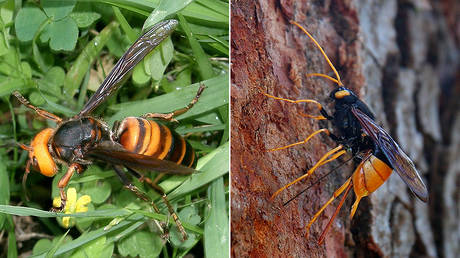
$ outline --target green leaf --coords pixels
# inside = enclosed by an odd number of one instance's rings
[[[191,30],[194,35],[200,35],[204,36],[213,35],[217,36],[224,35],[228,35],[228,25],[227,28],[222,28],[210,27],[207,25],[203,25],[199,24],[189,23],[189,26]]]
[[[47,19],[46,15],[39,8],[32,6],[27,6],[19,10],[15,20],[15,31],[17,36],[20,41],[27,42],[32,40],[43,22]]]
[[[161,0],[157,7],[149,16],[145,22],[143,27],[143,31],[144,30],[163,20],[168,16],[177,12],[181,10],[191,3],[194,0],[177,0],[173,1],[169,0]]]
[[[110,195],[111,193],[111,184],[106,181],[101,181],[97,180],[99,181],[95,181],[84,183],[81,192],[87,194],[91,196],[91,202],[95,203],[96,204],[100,204],[106,201]]]
[[[92,40],[91,40],[81,52],[77,59],[73,64],[71,68],[68,72],[66,76],[64,90],[64,94],[71,98],[75,93],[82,81],[85,75],[93,62],[107,42],[110,38],[115,29],[120,25],[115,22],[111,22]]]
[[[80,232],[84,232],[84,231],[88,230],[93,223],[94,222],[98,220],[96,217],[96,219],[92,217],[81,217],[79,218],[75,218],[75,225]],[[94,211],[95,209],[93,203],[90,203],[86,206],[88,207],[88,211]],[[115,208],[112,205],[111,209]]]
[[[213,69],[208,57],[194,36],[190,29],[186,20],[182,15],[178,14],[178,16],[180,23],[181,27],[184,31],[189,41],[194,57],[196,58],[199,70],[201,76],[204,80],[212,78],[214,75]]]
[[[75,249],[80,247],[100,237],[111,233],[112,232],[128,226],[134,223],[135,223],[136,218],[133,218],[133,221],[122,221],[116,225],[108,229],[100,228],[96,230],[90,232],[86,232],[76,239],[70,242],[68,242],[60,246],[58,250],[56,251],[55,255],[61,255]],[[44,254],[40,255],[37,255],[36,258],[43,257],[44,257]]]
[[[60,95],[60,89],[64,84],[65,76],[65,72],[63,68],[58,66],[54,66],[54,67],[47,71],[43,79],[41,80],[40,89],[50,91],[54,93],[58,96]]]
[[[192,82],[192,70],[191,68],[187,68],[177,73],[177,74],[174,81],[170,81],[166,78],[163,78],[162,83],[161,81],[161,86],[165,92],[172,92],[181,89],[187,85],[190,85]]]
[[[68,234],[70,230],[67,230],[65,234],[60,237],[57,242],[53,241],[54,242],[52,248],[47,252],[46,257],[47,258],[52,258],[55,254],[59,247],[60,246],[65,242],[67,235]]]
[[[32,81],[28,81],[21,79],[10,78],[6,78],[1,80],[0,81],[0,97],[3,96],[9,96],[15,90],[21,91],[33,87],[33,83]]]
[[[156,4],[152,2],[154,1],[148,0],[93,0],[93,2],[98,2],[115,6],[140,14],[144,16],[148,16],[151,11],[155,6]]]
[[[214,125],[218,124],[222,124],[217,113],[218,112],[212,112],[207,114],[206,114],[197,118],[197,121],[199,121],[206,124]]]
[[[228,3],[223,3],[222,1],[208,0],[198,0],[188,6],[183,10],[180,13],[186,17],[188,21],[196,24],[207,25],[208,27],[212,27],[223,28],[228,30],[229,19],[228,18]]]
[[[38,67],[41,71],[45,71],[49,68],[48,64],[45,59],[38,46],[36,40],[32,41],[32,44],[33,58]]]
[[[132,28],[126,19],[121,12],[120,9],[114,6],[112,8],[117,19],[120,24],[121,27],[126,34],[130,42],[135,42],[138,37],[138,33]]]
[[[125,207],[133,203],[137,200],[137,196],[130,191],[126,190],[128,191],[123,191],[117,195],[117,197],[115,201],[116,202],[115,204],[120,207]]]
[[[0,56],[2,56],[8,53],[9,49],[7,42],[5,38],[4,34],[0,34]]]
[[[81,247],[74,253],[69,257],[73,258],[77,258],[98,257],[112,257],[114,249],[114,245],[113,242],[107,242],[107,240],[106,236],[102,236],[102,237],[96,239],[86,244]]]
[[[115,57],[120,58],[124,53],[130,43],[130,42],[134,42],[133,41],[129,41],[128,36],[127,38],[126,34],[122,34],[120,29],[118,27],[107,42],[107,47],[109,50]]]
[[[179,216],[181,219],[181,221],[183,221],[192,225],[197,225],[201,222],[201,218],[198,214],[197,209],[193,206],[188,206],[184,208],[179,212]]]
[[[17,242],[14,230],[13,228],[12,230],[8,231],[8,242],[7,253],[8,251],[7,257],[18,257],[18,249],[16,244]]]
[[[35,244],[33,248],[32,254],[35,255],[41,254],[47,251],[52,247],[52,243],[51,240],[47,239],[39,239]]]
[[[57,51],[70,51],[74,49],[76,45],[77,40],[79,31],[76,22],[72,18],[68,17],[63,19],[52,23],[48,24],[50,36],[50,48]]]
[[[209,216],[205,223],[204,231],[205,239],[204,237],[205,253],[205,257],[211,257],[215,254],[219,253],[223,257],[228,257],[229,253],[229,220],[227,212],[228,206],[225,196],[224,178],[220,177],[212,182],[208,189],[208,195],[211,201],[211,208]]]
[[[168,194],[168,198],[172,200],[195,190],[211,182],[217,178],[223,176],[229,172],[229,143],[227,142],[219,147],[209,154],[200,159],[197,165],[197,170],[201,171],[193,174],[178,187],[177,185],[173,185],[170,182],[164,182],[160,183],[160,187],[161,187],[167,192],[172,189],[177,188],[175,190]]]
[[[31,103],[32,104],[36,106],[40,106],[46,103],[45,99],[43,98],[41,94],[35,91],[31,93],[28,98]]]
[[[172,42],[170,37],[168,37],[156,48],[146,57],[144,63],[145,69],[154,81],[158,81],[162,79],[165,70],[168,65],[172,59],[174,50],[174,46]]]
[[[197,235],[193,233],[187,232],[188,236],[187,240],[183,241],[182,235],[178,230],[176,226],[174,226],[170,233],[170,240],[172,245],[177,248],[183,249],[187,249],[192,247],[196,244],[197,240]],[[197,225],[201,222],[201,218],[198,214],[196,208],[192,206],[188,206],[181,210],[178,214],[179,218],[180,218],[181,222],[186,223],[193,225]]]
[[[23,61],[22,63],[21,61],[21,69],[22,67],[21,71],[23,78],[30,79],[32,78],[32,70],[28,62]]]
[[[163,241],[157,234],[153,234],[149,232],[142,231],[138,231],[119,241],[118,246],[118,250],[122,256],[129,256],[134,257],[138,256],[143,257],[157,257],[160,253],[162,249],[163,245]]]
[[[10,180],[9,180],[7,168],[5,162],[3,162],[3,157],[0,156],[0,204],[4,205],[9,203],[10,199]],[[0,214],[0,228],[4,228],[2,227],[5,221],[7,215],[5,214]]]
[[[88,27],[96,21],[101,18],[101,15],[99,13],[93,12],[71,12],[69,16],[76,22],[78,27],[81,28],[86,28]]]
[[[138,86],[145,86],[151,79],[151,78],[146,72],[144,67],[144,63],[145,61],[144,60],[139,63],[139,64],[135,66],[133,70],[132,79],[135,85]]]
[[[50,40],[51,36],[51,30],[50,32],[51,26],[49,25],[53,22],[50,22],[45,26],[40,34],[39,38],[41,43],[46,43]]]
[[[2,1],[2,5],[0,9],[0,15],[1,19],[4,24],[7,24],[13,21],[14,11],[14,0],[8,0],[3,2]]]
[[[132,213],[125,209],[116,209],[98,210],[79,213],[68,214],[60,213],[45,211],[33,208],[16,206],[4,205],[0,205],[0,213],[4,213],[13,215],[24,216],[33,216],[46,218],[59,217],[90,217],[107,218],[111,218],[121,216],[126,216]]]
[[[71,12],[75,6],[76,2],[76,0],[68,0],[64,1],[58,0],[40,0],[41,4],[47,16],[51,18],[55,21],[56,21],[68,16]]]

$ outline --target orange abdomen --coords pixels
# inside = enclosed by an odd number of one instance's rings
[[[195,152],[187,142],[179,135],[164,125],[157,123],[153,121],[137,117],[128,117],[123,120],[118,130],[117,135],[120,143],[123,147],[132,152],[154,157],[159,159],[168,160],[189,167],[195,167]]]
[[[352,176],[353,186],[354,184],[354,190],[357,196],[364,197],[378,189],[388,178],[392,172],[392,168],[390,167],[381,160],[372,154],[368,159],[362,161],[362,162],[355,171]]]
[[[352,176],[352,180],[354,191],[356,195],[356,199],[354,204],[353,204],[350,216],[352,218],[356,211],[358,205],[362,197],[368,196],[371,193],[378,189],[389,177],[394,170],[381,160],[374,155],[370,155],[365,159],[361,162],[354,172]]]

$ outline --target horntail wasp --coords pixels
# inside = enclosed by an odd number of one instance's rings
[[[25,106],[35,111],[38,115],[57,123],[57,128],[45,128],[33,138],[30,147],[20,143],[21,148],[29,152],[29,158],[23,180],[24,185],[31,166],[47,177],[54,177],[58,170],[56,162],[68,165],[68,170],[58,183],[62,205],[54,211],[62,211],[66,203],[66,197],[65,188],[74,173],[82,174],[87,167],[96,161],[102,161],[111,164],[114,170],[121,180],[125,187],[133,192],[141,199],[150,203],[156,212],[160,214],[160,210],[149,197],[134,186],[125,173],[125,169],[140,181],[148,184],[161,195],[184,240],[187,239],[187,235],[178,217],[168,200],[162,188],[157,185],[158,180],[165,174],[188,175],[195,172],[196,157],[193,149],[182,137],[164,125],[145,118],[155,118],[170,121],[176,116],[184,113],[192,107],[197,101],[205,87],[201,85],[194,99],[185,107],[167,114],[149,113],[141,117],[127,117],[123,121],[115,123],[111,130],[105,122],[90,116],[91,112],[101,104],[122,85],[124,79],[135,66],[150,52],[172,33],[178,24],[177,20],[166,20],[155,25],[136,40],[123,56],[119,60],[100,86],[76,116],[68,119],[64,119],[32,105],[17,91],[12,94]],[[160,174],[153,180],[144,176],[141,172],[155,171]]]
[[[364,102],[342,84],[339,74],[326,54],[319,44],[308,31],[295,21],[290,22],[301,29],[312,41],[320,51],[335,74],[336,78],[320,73],[311,73],[305,76],[310,77],[315,76],[325,78],[335,83],[339,86],[331,92],[329,97],[334,101],[335,107],[334,113],[331,117],[318,101],[310,99],[294,100],[278,97],[264,93],[267,97],[296,104],[301,103],[310,103],[316,105],[320,115],[303,114],[304,116],[319,120],[329,120],[336,127],[338,135],[334,135],[330,130],[325,128],[317,130],[308,136],[305,140],[282,147],[269,150],[272,151],[286,149],[301,144],[307,143],[311,138],[320,133],[325,133],[339,145],[325,154],[302,176],[289,183],[278,190],[271,196],[271,200],[292,185],[310,176],[321,166],[334,160],[343,155],[348,151],[360,162],[350,178],[334,192],[333,196],[327,201],[311,219],[306,227],[307,237],[311,226],[325,209],[337,197],[345,192],[333,215],[318,239],[318,244],[324,243],[325,236],[338,213],[352,187],[356,195],[356,199],[351,210],[350,219],[352,219],[362,198],[377,190],[389,177],[394,169],[416,196],[425,203],[428,199],[428,191],[413,163],[388,133],[375,122],[373,114]]]

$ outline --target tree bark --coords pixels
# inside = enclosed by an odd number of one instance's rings
[[[232,180],[231,197],[232,219],[231,223],[232,255],[237,257],[457,257],[460,252],[460,231],[459,224],[460,196],[460,121],[460,81],[458,1],[363,0],[359,1],[309,1],[275,0],[243,1],[233,0],[231,28],[232,55],[232,76],[231,99],[232,129],[231,162]],[[327,102],[329,94],[337,85],[325,79],[314,77],[306,78],[305,73],[324,73],[335,77],[320,52],[302,31],[290,24],[289,20],[295,20],[306,28],[324,49],[339,73],[345,86],[355,92],[373,111],[379,124],[387,130],[413,160],[429,189],[429,203],[422,203],[411,193],[396,173],[382,186],[368,198],[363,199],[354,218],[350,222],[349,213],[354,197],[349,196],[327,235],[323,245],[318,245],[317,240],[334,212],[339,200],[332,203],[312,226],[307,237],[305,228],[310,219],[352,173],[357,164],[351,162],[334,169],[347,160],[349,156],[321,167],[313,176],[290,187],[272,200],[270,196],[278,189],[302,175],[336,144],[326,135],[316,136],[306,144],[272,152],[267,150],[303,140],[316,129],[331,127],[330,123],[306,118],[301,113],[316,113],[314,107],[286,103],[265,97],[262,92],[290,99],[314,99],[322,103],[331,115],[334,106]],[[282,204],[332,170],[330,174],[287,205]]]

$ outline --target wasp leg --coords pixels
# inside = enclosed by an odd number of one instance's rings
[[[158,185],[157,185],[159,180],[166,174],[164,173],[159,173],[156,178],[152,181],[152,188],[154,184],[156,186],[157,186],[157,187],[162,190],[160,187],[158,187]]]
[[[27,202],[28,201],[30,201],[30,198],[29,198],[27,189],[26,184],[27,179],[28,175],[30,172],[30,167],[32,163],[31,159],[29,159],[26,164],[26,167],[25,172],[23,176],[22,185]]]
[[[61,203],[60,207],[55,208],[54,206],[51,210],[55,212],[60,212],[64,210],[66,204],[67,198],[65,191],[65,188],[70,180],[75,171],[80,174],[84,169],[80,164],[74,163],[69,166],[67,171],[65,175],[62,177],[58,183],[58,185],[60,193]]]
[[[327,232],[332,224],[333,221],[337,215],[345,200],[348,194],[351,189],[353,184],[352,183],[351,178],[349,178],[340,188],[335,191],[333,195],[326,203],[314,216],[310,221],[306,228],[306,237],[307,237],[311,226],[316,220],[319,216],[332,201],[345,191],[345,193],[335,211],[333,215],[329,221],[326,227],[323,231],[319,239],[318,240],[318,244],[322,244],[322,243]]]
[[[331,150],[324,155],[323,156],[314,166],[307,171],[307,173],[298,178],[279,189],[271,196],[271,199],[274,199],[278,194],[292,185],[309,176],[314,173],[315,170],[321,166],[330,162],[336,159],[347,152],[344,150],[342,145],[339,145],[339,146]],[[327,159],[327,158],[332,155],[333,155],[331,158]]]
[[[309,135],[305,140],[291,144],[281,147],[270,149],[268,150],[271,151],[276,151],[289,148],[294,146],[307,143],[312,137],[322,132],[324,132],[329,135],[330,135],[330,133],[328,129],[324,129],[324,128],[316,131]]]
[[[61,118],[51,113],[34,106],[17,91],[14,91],[12,94],[25,106],[33,110],[39,115],[47,119],[55,121],[56,123],[60,123],[62,120]]]
[[[262,94],[266,96],[267,97],[277,100],[284,101],[291,103],[297,104],[302,103],[311,103],[315,104],[322,115],[315,116],[307,114],[302,113],[301,115],[305,117],[307,117],[318,120],[324,120],[329,119],[323,115],[323,112],[325,112],[322,106],[318,101],[311,99],[294,100],[278,97],[265,93],[260,89]]]
[[[175,117],[182,114],[183,114],[193,107],[198,101],[202,93],[205,88],[205,84],[200,84],[200,86],[193,100],[185,107],[166,114],[160,113],[148,113],[142,116],[144,118],[153,118],[160,119],[171,122],[177,122],[177,120],[173,118]]]
[[[128,167],[128,171],[136,177],[137,177],[140,182],[144,182],[151,186],[158,193],[162,196],[163,201],[167,207],[169,212],[182,236],[184,241],[188,239],[187,233],[186,232],[178,216],[169,202],[165,193],[164,190],[155,183],[149,178],[143,176],[136,171],[129,168]],[[155,182],[159,180],[159,177],[163,174],[159,174],[155,180]]]
[[[120,180],[123,184],[125,188],[131,191],[139,198],[144,201],[148,203],[152,206],[156,213],[161,214],[160,210],[151,198],[144,193],[135,186],[132,183],[126,176],[124,172],[122,167],[118,166],[113,166],[114,169]],[[167,234],[167,228],[166,223],[160,222],[158,220],[154,220],[156,224],[162,233],[162,234],[166,236]]]

